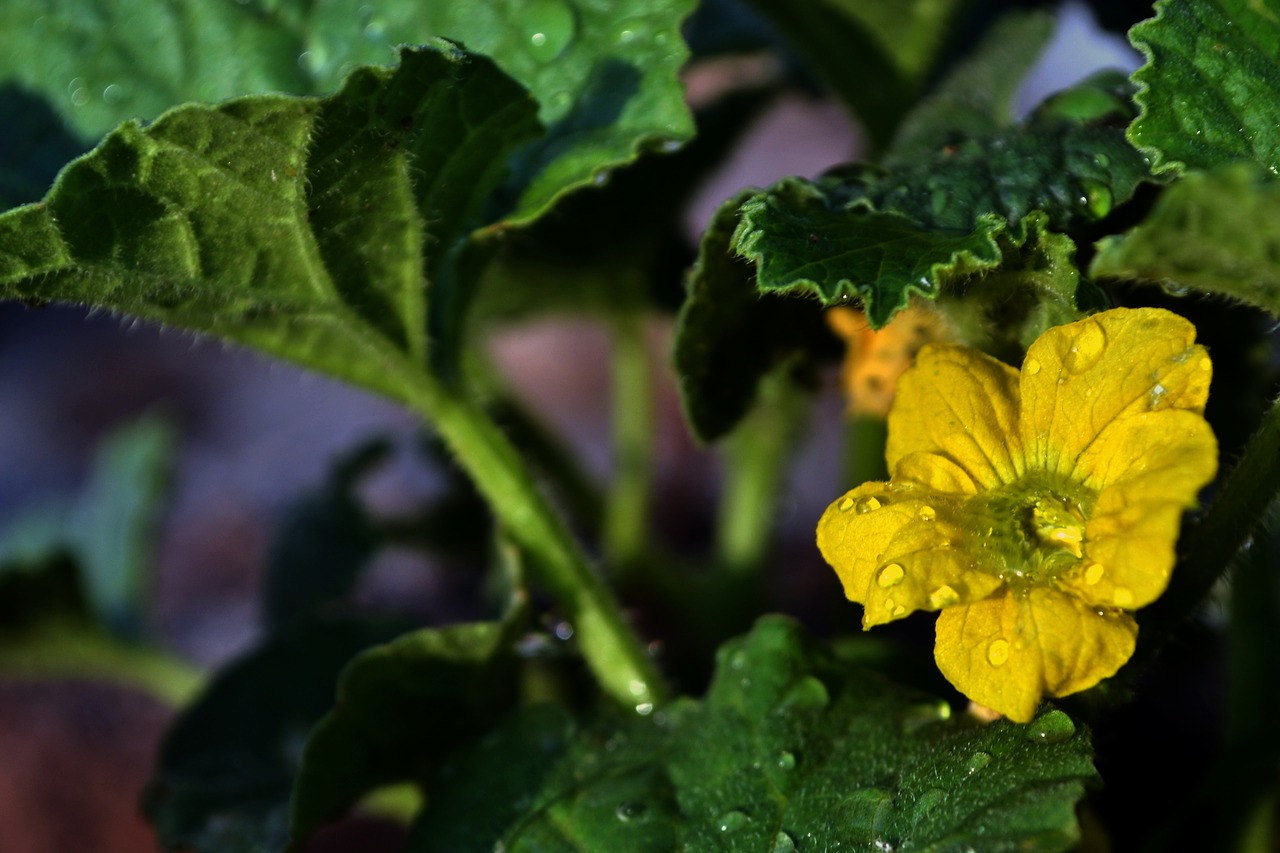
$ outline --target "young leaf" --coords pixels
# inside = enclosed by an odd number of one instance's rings
[[[363,69],[352,74],[341,92],[324,100],[270,96],[249,97],[217,107],[189,106],[175,109],[145,128],[127,123],[63,172],[45,202],[0,215],[0,296],[80,302],[232,339],[399,399],[425,357],[424,287],[456,242],[466,235],[501,179],[508,152],[537,133],[533,103],[490,62],[447,45],[403,52],[401,65],[392,70]]]
[[[276,636],[220,672],[193,705],[186,709],[173,725],[161,746],[156,769],[144,795],[143,808],[165,848],[199,851],[282,850],[288,836],[288,802],[309,729],[332,707],[339,670],[360,650],[400,634],[404,624],[352,622],[314,622]]]
[[[1140,90],[1135,98],[1142,110],[1128,131],[1131,142],[1152,159],[1153,171],[1180,174],[1186,169],[1204,169],[1238,160],[1250,160],[1274,172],[1280,167],[1280,104],[1274,95],[1280,88],[1280,5],[1254,0],[1161,0],[1155,4],[1156,17],[1132,27],[1129,40],[1147,57],[1147,63],[1132,75]]]
[[[1146,220],[1126,233],[1101,240],[1090,268],[1090,276],[1107,276],[1162,283],[1171,289],[1191,289],[1228,296],[1280,315],[1280,236],[1273,227],[1280,215],[1280,183],[1251,164],[1240,163],[1204,172],[1188,172],[1182,180],[1163,191]]]
[[[361,796],[385,784],[425,779],[449,752],[483,731],[511,705],[517,686],[517,660],[511,648],[518,618],[504,623],[475,623],[415,631],[360,655],[345,668],[338,683],[338,704],[315,727],[305,745],[291,807],[291,838],[298,845],[323,823],[338,818]]]

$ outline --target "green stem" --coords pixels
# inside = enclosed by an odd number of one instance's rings
[[[716,549],[717,565],[735,574],[754,574],[764,564],[774,531],[777,507],[788,462],[804,419],[805,407],[790,378],[779,370],[762,381],[756,408],[727,441],[724,482],[718,517]]]
[[[614,469],[608,491],[603,531],[603,547],[609,565],[623,572],[638,564],[646,547],[653,458],[653,392],[643,316],[634,312],[618,318],[614,325],[613,350],[613,399],[612,426]]]
[[[1280,492],[1280,401],[1276,401],[1263,419],[1260,428],[1248,442],[1240,458],[1223,483],[1208,513],[1194,526],[1189,527],[1182,539],[1180,561],[1167,591],[1157,602],[1143,612],[1143,627],[1163,634],[1173,629],[1197,609],[1263,519],[1272,501]]]
[[[45,679],[56,678],[102,681],[134,688],[171,707],[181,707],[192,699],[206,681],[205,673],[195,666],[175,656],[148,646],[120,641],[99,630],[69,623],[48,625],[12,647],[0,651],[0,674],[7,678]]]
[[[657,704],[667,691],[660,675],[635,634],[629,629],[620,607],[561,520],[535,484],[514,447],[479,407],[423,374],[416,372],[406,378],[407,403],[431,422],[514,540],[530,555],[530,570],[536,579],[558,602],[575,628],[585,659],[605,690],[620,702],[636,706]]]
[[[865,482],[887,480],[889,475],[885,459],[885,447],[887,436],[887,424],[885,419],[866,415],[857,415],[846,420],[844,464],[844,488],[853,488]]]

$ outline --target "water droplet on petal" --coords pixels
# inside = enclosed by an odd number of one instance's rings
[[[990,664],[994,666],[1000,666],[1007,662],[1010,651],[1008,642],[1002,639],[997,639],[989,644],[986,655]]]
[[[796,846],[794,841],[791,836],[784,832],[778,832],[775,838],[771,853],[794,853]]]
[[[1041,366],[1038,360],[1031,358],[1032,359],[1027,359],[1024,365],[1024,370],[1027,375],[1034,376],[1040,372]]]
[[[1106,341],[1105,334],[1101,326],[1095,320],[1087,320],[1082,323],[1081,328],[1073,342],[1070,350],[1065,359],[1065,365],[1068,371],[1078,374],[1087,370],[1098,362],[1105,348]]]
[[[749,816],[740,811],[734,810],[725,813],[718,819],[717,824],[719,831],[725,833],[734,832],[743,828],[749,824],[750,820]]]
[[[574,7],[563,0],[533,0],[527,8],[525,19],[532,25],[528,43],[530,53],[540,62],[548,62],[557,58],[571,43],[576,35],[577,25],[577,16]]]
[[[646,816],[648,811],[647,805],[642,802],[631,801],[622,803],[618,805],[615,811],[616,817],[623,822],[630,822],[643,820]]]
[[[1203,358],[1199,361],[1198,365],[1201,370],[1208,371],[1212,369],[1212,364],[1210,358]]]
[[[877,584],[882,588],[890,588],[900,583],[903,579],[905,575],[904,569],[900,564],[894,563],[890,563],[881,570],[877,578]]]
[[[1040,743],[1055,743],[1063,741],[1074,735],[1076,731],[1075,725],[1068,715],[1059,710],[1055,709],[1042,714],[1026,727],[1025,735],[1028,740]]]
[[[921,507],[918,511],[917,516],[921,521],[928,522],[932,522],[936,520],[936,511],[931,507],[926,505]]]
[[[992,756],[988,753],[980,751],[974,753],[970,758],[966,766],[968,776],[972,775],[988,766],[992,760]]]
[[[1148,404],[1150,409],[1155,410],[1159,407],[1167,393],[1167,388],[1160,383],[1156,383],[1151,389],[1148,398]]]
[[[884,504],[877,498],[872,496],[861,499],[857,504],[857,513],[862,514],[879,509]]]
[[[1085,570],[1084,577],[1086,585],[1096,585],[1102,578],[1105,572],[1104,567],[1100,564],[1094,563]]]
[[[948,585],[942,585],[931,592],[929,600],[932,607],[936,609],[940,609],[951,606],[959,602],[960,597],[956,590]]]
[[[1116,587],[1113,592],[1113,599],[1116,605],[1121,608],[1127,608],[1132,606],[1134,602],[1134,594],[1130,589],[1123,587]]]
[[[846,497],[838,503],[838,509],[842,512],[846,512],[853,508],[856,502],[852,498]]]

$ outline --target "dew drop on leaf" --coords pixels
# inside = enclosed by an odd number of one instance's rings
[[[978,751],[971,756],[966,766],[968,775],[973,775],[988,766],[992,760],[992,756],[986,752]]]
[[[796,846],[794,840],[785,832],[778,832],[775,838],[771,853],[794,853]]]
[[[1039,743],[1056,743],[1066,740],[1075,734],[1076,728],[1074,723],[1067,714],[1059,710],[1055,709],[1042,714],[1026,727],[1025,734],[1028,740]]]
[[[646,817],[648,813],[648,808],[645,803],[637,801],[628,801],[618,805],[615,811],[616,816],[620,821],[629,823],[643,821]]]
[[[939,804],[946,801],[948,797],[947,792],[940,789],[929,789],[923,793],[917,801],[913,809],[912,816],[913,822],[917,822]]]
[[[720,816],[717,822],[717,825],[720,832],[727,833],[735,832],[747,826],[750,822],[750,817],[741,811],[733,810]]]
[[[786,770],[791,770],[795,768],[797,761],[794,753],[784,750],[778,754],[776,763],[779,769]]]
[[[527,19],[531,27],[528,45],[529,52],[539,61],[548,62],[559,57],[572,42],[576,34],[577,26],[577,16],[574,7],[563,0],[534,0],[527,8]]]
[[[839,805],[839,813],[845,823],[845,831],[851,840],[870,841],[878,837],[881,824],[887,819],[892,807],[892,795],[884,790],[876,788],[865,788],[853,792]]]
[[[803,676],[790,686],[779,705],[779,709],[821,710],[829,704],[830,698],[829,693],[824,683],[814,676]]]

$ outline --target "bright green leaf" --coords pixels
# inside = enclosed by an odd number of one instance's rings
[[[127,123],[64,171],[45,202],[0,215],[0,296],[79,302],[235,340],[394,397],[404,397],[405,384],[425,358],[425,288],[447,253],[475,224],[502,175],[510,149],[537,134],[532,102],[490,62],[444,45],[421,51],[404,51],[399,68],[358,70],[332,98],[249,97],[214,108],[194,106],[176,108],[145,128]]]
[[[144,794],[143,808],[164,847],[209,853],[282,849],[288,837],[288,802],[309,730],[332,707],[339,670],[362,649],[396,636],[405,626],[384,622],[314,622],[276,636],[219,672],[198,699],[174,722],[161,746],[154,774]]]
[[[1280,183],[1250,164],[1238,164],[1204,172],[1188,172],[1182,180],[1165,190],[1146,219],[1128,232],[1101,240],[1089,274],[1161,283],[1174,292],[1193,290],[1228,296],[1280,315],[1280,235],[1273,225],[1280,217]]]
[[[321,824],[338,818],[365,793],[388,784],[425,779],[451,749],[464,745],[506,711],[515,697],[517,668],[512,635],[518,619],[505,623],[475,623],[415,631],[360,655],[344,669],[338,684],[338,704],[313,730],[300,757],[301,765],[291,807],[291,837],[300,844]]]
[[[1274,172],[1280,167],[1280,107],[1274,94],[1280,90],[1280,4],[1272,0],[1162,0],[1155,5],[1157,16],[1130,29],[1130,41],[1147,57],[1147,63],[1133,74],[1141,112],[1128,131],[1133,144],[1151,157],[1154,171],[1181,174],[1185,168],[1204,169],[1238,160],[1251,160]]]

